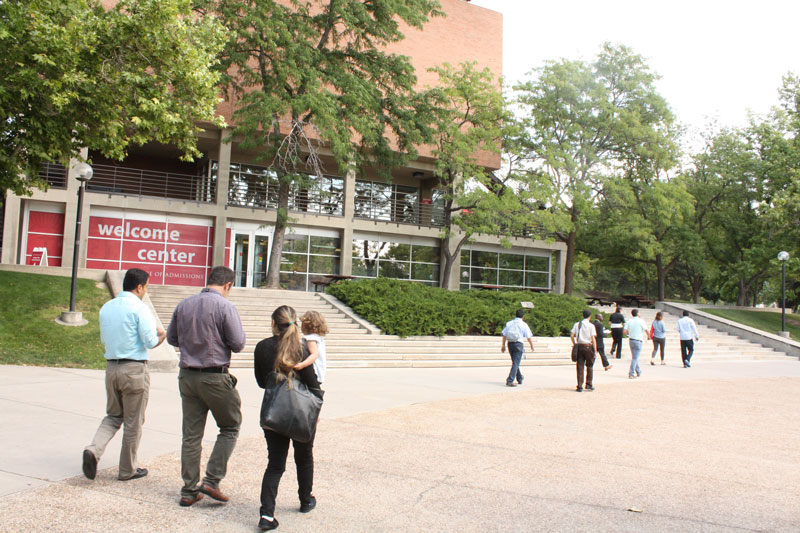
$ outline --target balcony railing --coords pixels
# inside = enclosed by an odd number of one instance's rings
[[[94,174],[87,186],[88,191],[104,193],[185,200],[207,203],[212,203],[216,201],[216,182],[205,176],[156,171],[105,165],[93,165]]]
[[[62,165],[56,163],[44,162],[40,165],[39,174],[40,178],[48,182],[50,187],[56,189],[65,189],[67,180],[67,169]]]
[[[445,213],[443,207],[429,204],[388,203],[377,203],[373,202],[363,203],[356,200],[355,218],[360,219],[372,220],[431,227],[442,227],[445,222]]]
[[[343,214],[343,181],[339,178],[325,178],[320,179],[319,185],[304,189],[300,189],[293,185],[290,187],[288,207],[290,211],[340,216]],[[268,179],[247,177],[247,179],[238,179],[232,176],[228,193],[228,205],[234,206],[260,208],[278,208],[279,183],[277,179]]]

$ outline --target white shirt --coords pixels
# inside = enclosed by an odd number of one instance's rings
[[[680,340],[691,340],[694,338],[700,338],[694,320],[687,316],[684,316],[677,321],[677,328],[680,336]]]
[[[577,344],[592,344],[592,338],[596,336],[596,328],[587,318],[574,324],[571,332],[575,335]]]
[[[324,338],[317,334],[308,334],[303,336],[306,341],[317,341],[317,350],[318,356],[312,365],[315,372],[320,383],[323,383],[325,378],[327,366],[326,357],[326,347]]]

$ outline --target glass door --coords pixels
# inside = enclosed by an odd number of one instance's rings
[[[233,243],[234,253],[231,267],[235,273],[235,281],[234,285],[238,287],[257,288],[265,284],[270,249],[269,245],[271,235],[260,231],[236,231],[233,236]]]

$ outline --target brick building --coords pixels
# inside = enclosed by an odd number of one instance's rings
[[[258,287],[264,280],[276,211],[277,183],[270,179],[270,170],[258,164],[237,142],[224,143],[225,131],[208,129],[199,136],[198,146],[205,156],[192,163],[182,162],[175,147],[151,144],[132,149],[123,162],[104,159],[100,154],[89,153],[94,171],[84,201],[79,268],[117,270],[138,267],[151,272],[151,283],[202,286],[210,266],[222,264],[235,269],[237,286]],[[329,273],[362,277],[385,276],[412,280],[438,286],[441,278],[441,229],[443,217],[430,154],[423,151],[418,159],[406,167],[394,169],[390,184],[374,175],[325,175],[313,189],[291,190],[290,215],[295,221],[287,232],[281,266],[281,285],[291,290],[313,290],[313,281]],[[71,267],[76,220],[78,182],[64,166],[48,165],[42,171],[52,186],[47,192],[37,191],[30,198],[8,194],[1,214],[2,264],[33,265],[44,247],[50,266]],[[422,86],[435,82],[427,68],[446,62],[474,61],[500,75],[502,58],[502,15],[461,0],[440,0],[447,17],[433,18],[422,31],[405,28],[406,40],[392,45],[392,51],[411,56]],[[494,285],[563,291],[563,244],[513,237],[510,250],[500,246],[498,237],[481,235],[463,249],[449,289]],[[500,167],[499,155],[484,154],[481,163],[491,170]],[[230,123],[232,104],[223,102],[218,109]]]

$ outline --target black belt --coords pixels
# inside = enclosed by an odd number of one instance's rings
[[[137,363],[146,364],[148,360],[141,360],[131,359],[121,358],[119,359],[107,359],[107,362],[114,362],[122,364],[125,363]]]
[[[218,366],[216,367],[212,367],[196,368],[186,367],[187,370],[195,371],[205,373],[228,373],[228,366]]]

